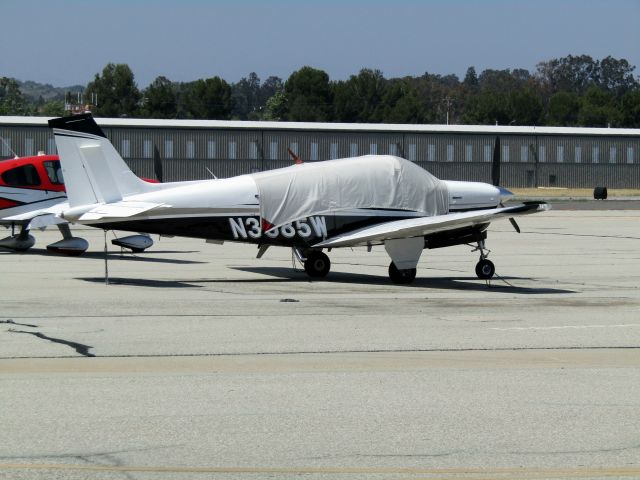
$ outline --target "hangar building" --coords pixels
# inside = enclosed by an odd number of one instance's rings
[[[363,124],[133,119],[104,119],[95,119],[128,164],[140,176],[153,177],[153,150],[157,146],[162,160],[165,181],[188,180],[231,176],[290,165],[289,148],[306,162],[370,154],[389,154],[401,156],[416,163],[442,179],[481,181],[489,182],[496,135],[500,137],[502,161],[501,183],[508,187],[579,187],[592,188],[597,185],[613,188],[640,188],[640,129],[432,125]],[[0,117],[0,158],[13,157],[12,151],[21,156],[32,155],[40,151],[52,154],[56,153],[55,141],[44,117]]]

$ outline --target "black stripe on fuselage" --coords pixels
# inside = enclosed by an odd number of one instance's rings
[[[365,216],[319,215],[281,226],[269,234],[259,231],[260,217],[244,215],[201,217],[188,217],[104,222],[93,224],[91,226],[108,230],[117,230],[206,239],[286,246],[309,246],[331,237],[353,230],[387,222],[416,217],[405,211],[405,215],[391,216]]]

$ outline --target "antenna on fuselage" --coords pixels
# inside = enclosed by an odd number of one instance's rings
[[[13,154],[15,158],[19,158],[19,155],[14,151],[12,149],[9,143],[2,137],[0,137],[0,139],[7,149]]]
[[[206,167],[204,167],[207,172],[215,179],[217,180],[218,178],[209,168],[205,166]]]

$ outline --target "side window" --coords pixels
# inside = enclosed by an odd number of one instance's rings
[[[43,163],[48,177],[51,183],[55,185],[63,185],[63,180],[61,167],[59,161],[45,161]]]
[[[37,171],[33,165],[28,164],[23,166],[14,168],[3,173],[1,178],[8,186],[37,186],[41,184],[41,182]]]

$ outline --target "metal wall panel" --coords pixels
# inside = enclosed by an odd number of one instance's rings
[[[55,143],[49,140],[54,138],[49,128],[37,126],[18,126],[14,127],[0,127],[0,136],[9,144],[11,149],[19,156],[24,156],[35,155],[41,151],[47,154],[56,154]],[[3,142],[0,142],[0,159],[11,158],[14,156]]]
[[[271,131],[265,131],[263,139],[266,159],[273,159],[271,153],[272,143],[277,146],[276,160],[291,160],[286,148],[293,149],[294,143],[297,148],[296,154],[304,161],[326,160],[333,158],[343,158],[351,156],[355,147],[356,155],[364,155],[372,153],[383,154],[401,154],[403,142],[402,135],[397,134],[322,132],[288,131],[283,132]]]
[[[293,164],[286,148],[291,148],[304,162],[370,154],[395,154],[415,162],[439,178],[489,182],[491,175],[491,162],[496,134],[475,133],[389,132],[282,130],[251,128],[219,128],[111,127],[102,129],[136,174],[148,178],[155,178],[152,159],[153,147],[157,147],[163,162],[165,181],[173,181],[211,178],[211,173],[221,178],[287,166]],[[500,134],[502,159],[501,183],[508,187],[592,187],[599,185],[615,188],[640,188],[640,138],[631,136]],[[2,124],[0,134],[18,155],[36,154],[39,150],[51,154],[56,153],[51,130],[45,126],[12,125]],[[0,144],[0,158],[14,157],[6,146]]]

